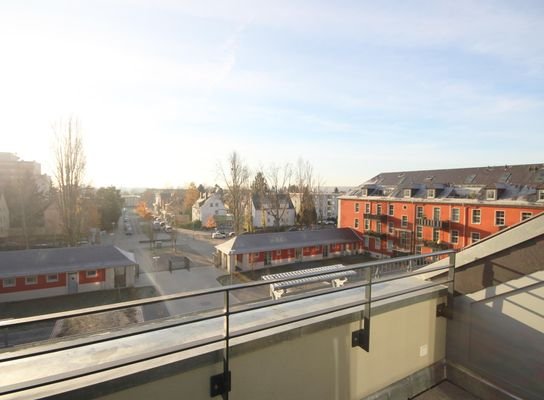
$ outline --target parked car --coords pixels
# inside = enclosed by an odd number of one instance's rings
[[[235,232],[233,231],[232,231],[228,233],[228,237],[234,237],[235,236]]]
[[[226,237],[225,233],[221,232],[213,232],[211,237],[213,238],[211,239],[221,239],[226,238]]]
[[[164,232],[168,233],[172,232],[172,227],[169,225],[165,225],[164,228]]]

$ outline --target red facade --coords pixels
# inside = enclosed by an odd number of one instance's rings
[[[4,279],[0,279],[0,293],[10,293],[33,290],[48,289],[67,286],[67,273],[59,273],[57,274],[49,274],[21,277],[14,277],[15,283],[16,284],[7,286],[8,280]],[[105,269],[96,270],[95,276],[87,276],[87,272],[85,271],[78,273],[79,284],[83,284],[101,282],[105,281]]]
[[[364,250],[391,256],[403,254],[425,253],[447,248],[460,249],[476,241],[542,212],[544,208],[537,206],[524,206],[484,203],[475,203],[427,201],[410,201],[399,199],[391,200],[364,198],[339,199],[339,227],[350,227],[357,230],[366,236]]]

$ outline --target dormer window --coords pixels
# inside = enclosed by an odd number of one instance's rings
[[[487,189],[486,192],[486,200],[496,200],[496,190],[494,189]]]
[[[403,197],[411,197],[411,189],[404,189],[403,193]]]
[[[362,196],[367,196],[368,194],[368,189],[362,189]]]
[[[427,192],[427,197],[430,198],[435,198],[436,194],[436,193],[435,189],[428,189]]]

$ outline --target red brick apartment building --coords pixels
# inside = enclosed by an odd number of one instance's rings
[[[339,227],[351,227],[364,235],[364,250],[376,256],[395,256],[416,253],[425,253],[447,248],[460,249],[516,223],[532,217],[544,211],[544,164],[519,165],[436,170],[381,173],[345,195],[339,198]]]

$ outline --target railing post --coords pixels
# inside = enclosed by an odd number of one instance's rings
[[[370,326],[372,298],[371,294],[372,286],[372,279],[373,273],[372,269],[375,268],[371,266],[364,269],[364,278],[367,282],[367,283],[364,289],[364,308],[361,314],[360,329],[352,333],[352,348],[357,346],[369,352],[370,338]]]
[[[444,317],[448,319],[452,319],[453,315],[454,292],[455,290],[455,252],[449,253],[448,260],[447,295],[447,299],[445,304],[438,304],[436,314],[438,316]]]
[[[220,394],[224,400],[228,400],[231,387],[231,375],[229,367],[230,347],[230,290],[227,288],[224,293],[225,297],[224,301],[225,307],[224,314],[225,318],[224,322],[225,336],[225,344],[223,362],[223,373],[210,377],[210,397],[214,397]]]

